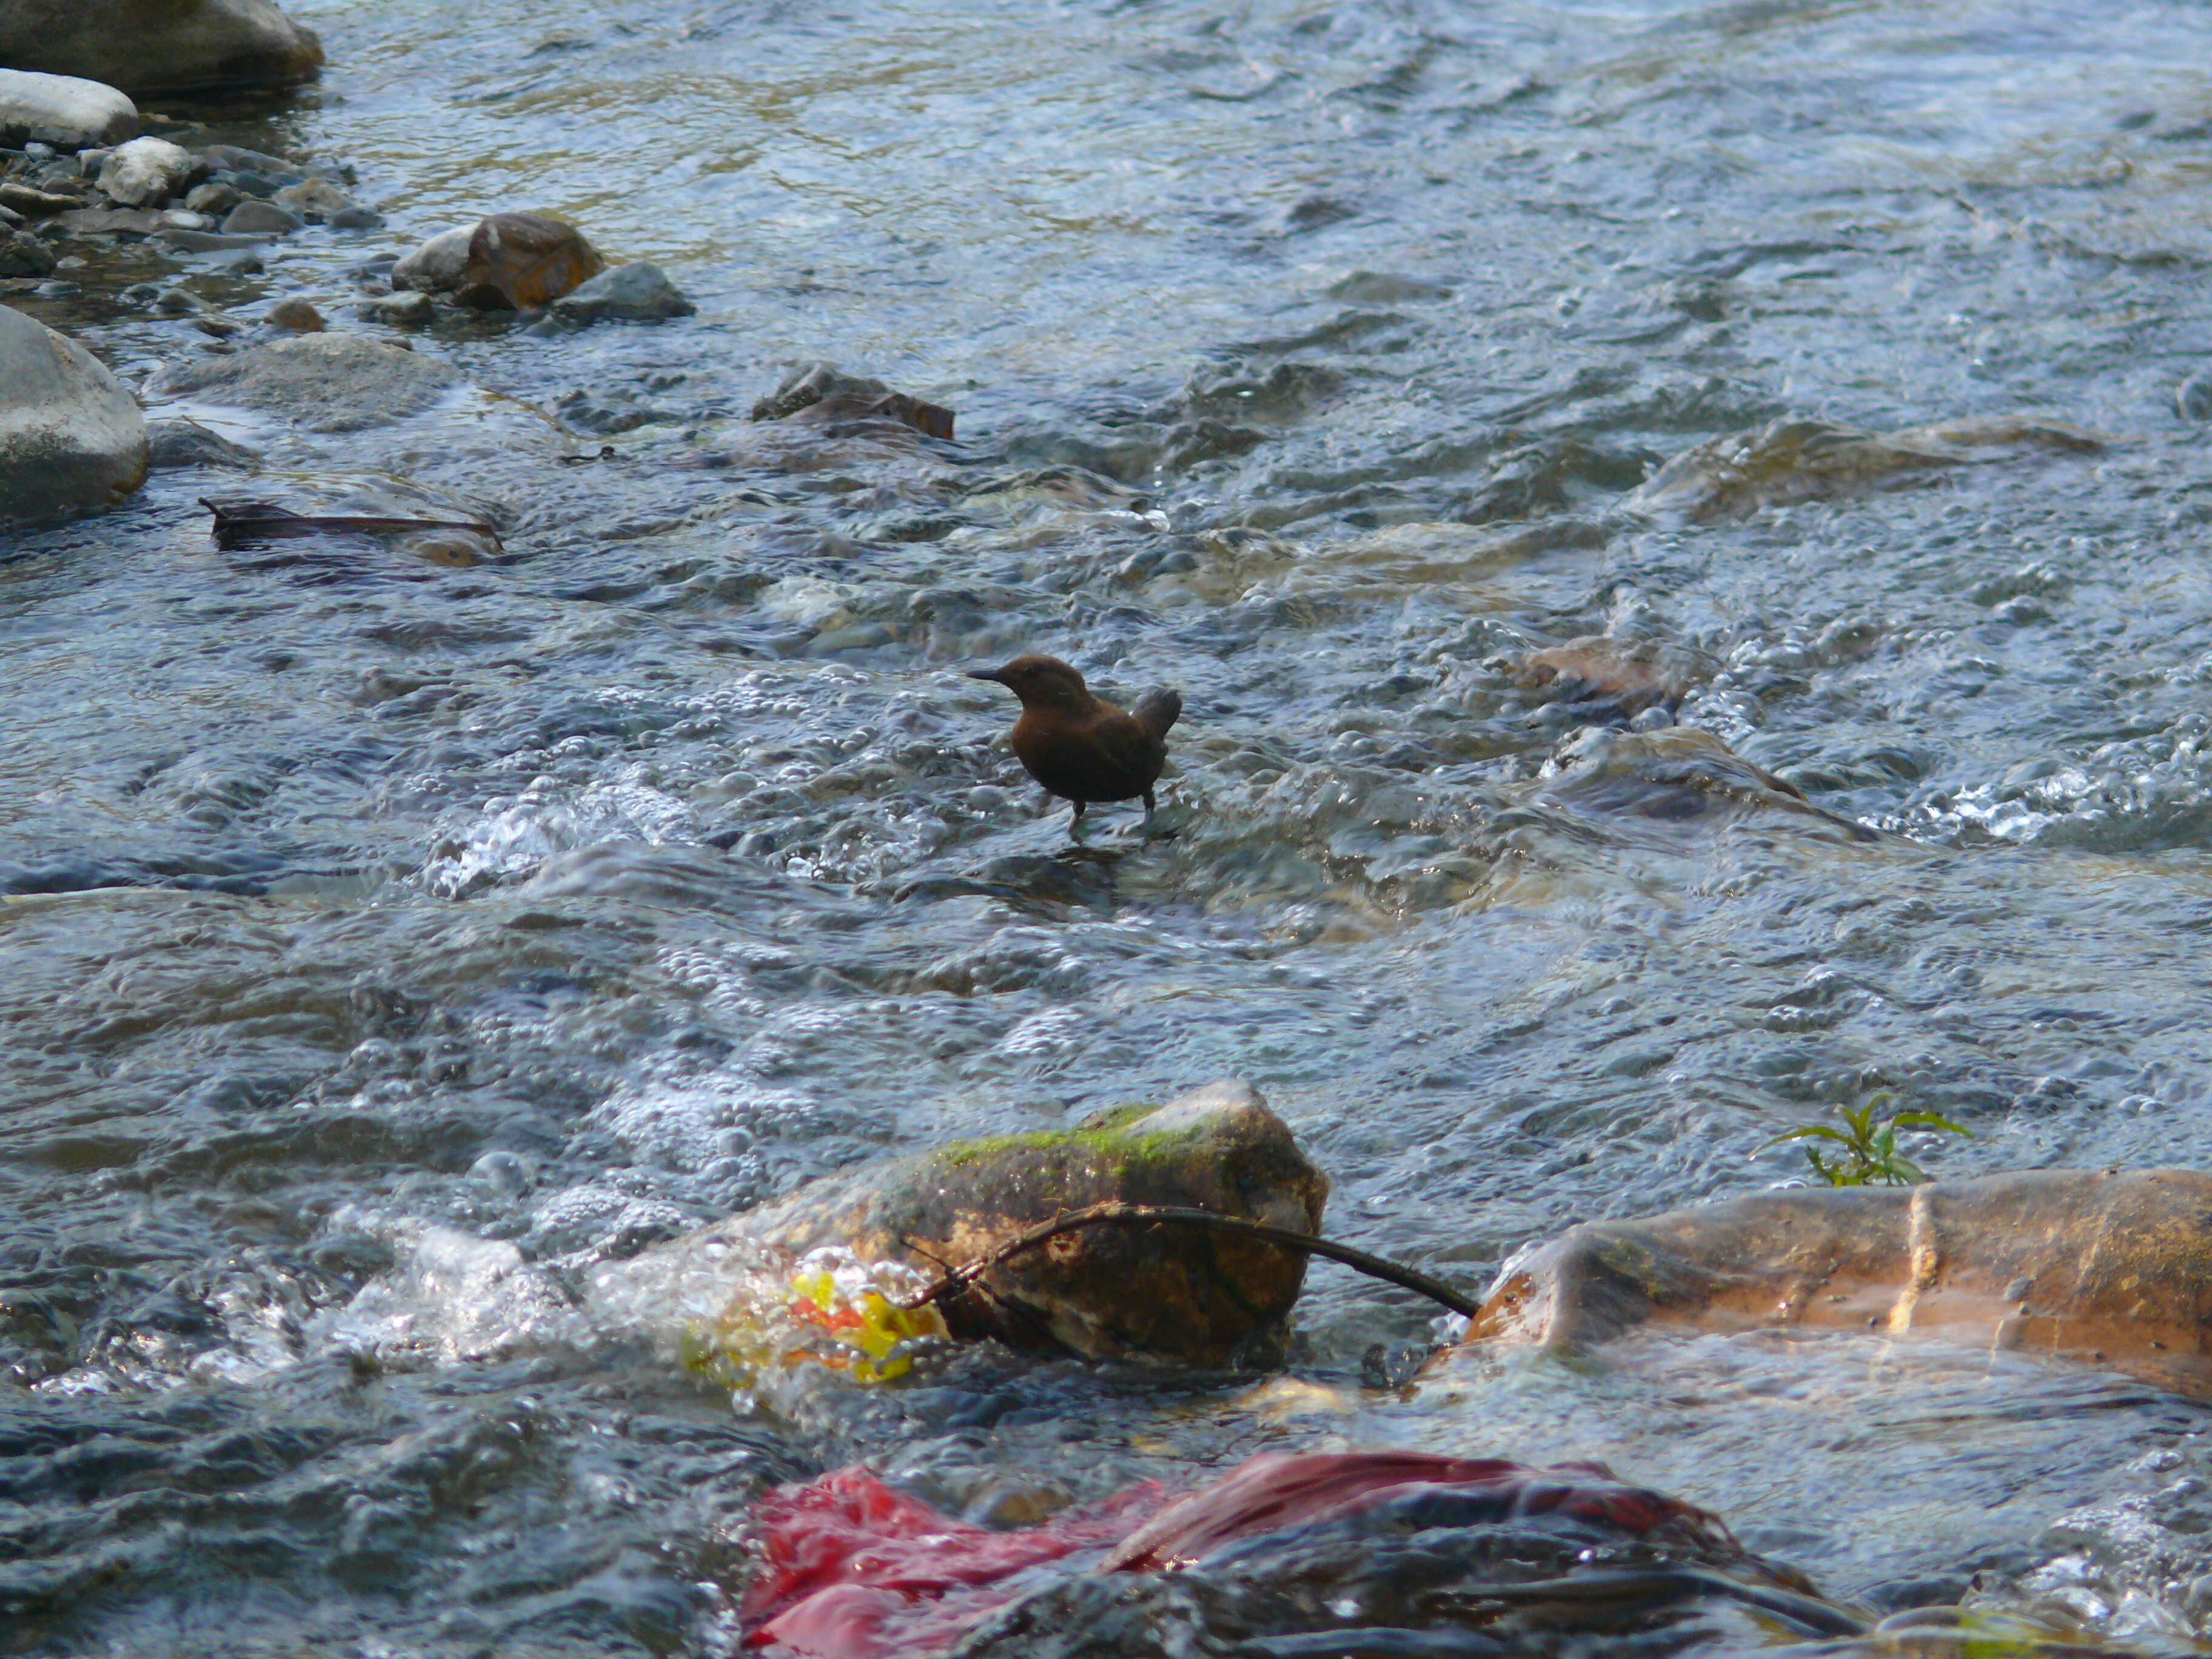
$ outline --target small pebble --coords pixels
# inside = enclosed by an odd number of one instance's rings
[[[302,333],[322,331],[325,328],[325,320],[315,307],[303,299],[291,298],[278,302],[266,313],[264,320],[271,326],[293,332]]]
[[[341,230],[363,230],[380,228],[384,222],[382,216],[369,209],[357,205],[351,205],[331,213],[326,222],[331,228]]]

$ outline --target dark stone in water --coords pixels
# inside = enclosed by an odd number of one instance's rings
[[[956,412],[896,392],[879,380],[847,374],[825,361],[800,365],[787,376],[772,394],[755,403],[750,417],[756,422],[780,421],[809,411],[822,422],[885,419],[896,422],[929,436],[948,441],[953,438]]]
[[[149,469],[156,471],[199,467],[251,468],[258,465],[259,458],[255,453],[192,421],[179,419],[149,422]]]

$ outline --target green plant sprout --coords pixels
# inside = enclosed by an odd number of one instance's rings
[[[1899,1128],[1924,1128],[1972,1138],[1970,1131],[1932,1111],[1915,1110],[1893,1114],[1877,1126],[1874,1121],[1876,1110],[1889,1101],[1887,1095],[1878,1095],[1861,1108],[1838,1107],[1848,1130],[1824,1125],[1803,1127],[1777,1136],[1762,1145],[1759,1151],[1787,1142],[1819,1140],[1837,1143],[1841,1152],[1826,1152],[1810,1144],[1802,1149],[1814,1170],[1831,1187],[1923,1184],[1933,1180],[1919,1165],[1895,1151],[1895,1139]]]

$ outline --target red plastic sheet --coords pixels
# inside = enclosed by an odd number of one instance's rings
[[[1714,1517],[1656,1492],[1620,1484],[1603,1467],[1580,1463],[1537,1469],[1499,1460],[1462,1460],[1408,1451],[1255,1456],[1220,1480],[1174,1502],[1157,1482],[1130,1487],[1094,1509],[1066,1514],[1036,1528],[1002,1533],[954,1521],[855,1467],[769,1493],[757,1516],[764,1556],[743,1608],[750,1645],[811,1659],[880,1659],[942,1650],[991,1611],[1016,1599],[1056,1571],[1174,1570],[1239,1538],[1341,1517],[1422,1488],[1443,1488],[1494,1499],[1515,1516],[1559,1514],[1641,1536],[1672,1522],[1710,1543],[1729,1543],[1727,1532]]]

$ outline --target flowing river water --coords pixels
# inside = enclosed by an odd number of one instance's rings
[[[450,1656],[730,1652],[749,1508],[766,1485],[862,1459],[951,1510],[1011,1519],[1273,1448],[1410,1445],[1470,1455],[1590,1458],[1721,1512],[1748,1543],[1876,1609],[1984,1589],[2057,1599],[2103,1638],[2178,1652],[2212,1627],[2203,1407],[2095,1372],[1856,1340],[1653,1339],[1586,1360],[1449,1358],[1405,1387],[1431,1326],[1411,1297],[1317,1267],[1286,1373],[1193,1378],[971,1351],[872,1390],[825,1376],[737,1406],[576,1294],[593,1269],[863,1157],[1037,1127],[1230,1075],[1254,1080],[1335,1182],[1327,1231],[1479,1288],[1511,1250],[1571,1224],[1761,1190],[1805,1172],[1774,1135],[1883,1096],[1971,1129],[1911,1147],[1941,1172],[2197,1163],[2207,1144],[2212,907],[2212,459],[2174,393],[2212,351],[2212,14],[2179,1],[1692,0],[1665,4],[711,3],[301,0],[331,58],[319,91],[263,114],[176,108],[251,146],[351,163],[384,230],[293,237],[256,276],[186,276],[241,318],[299,294],[349,329],[365,263],[496,208],[550,210],[677,279],[696,317],[558,334],[450,319],[416,338],[472,388],[416,419],[338,436],[238,421],[273,490],[416,488],[495,514],[508,557],[452,570],[362,540],[219,552],[195,498],[236,479],[162,471],[124,509],[0,541],[0,1652]],[[1881,429],[2021,412],[2100,434],[2100,452],[2022,454],[1876,491],[1668,522],[1621,504],[1668,457],[1784,415]],[[1158,838],[1106,808],[1078,847],[1011,758],[1010,698],[960,672],[1027,649],[1067,657],[1111,695],[1182,688]],[[1686,688],[1674,715],[1806,794],[1659,780],[1611,713],[1529,688],[1524,656],[1591,634],[1660,651]],[[958,410],[958,441],[766,447],[744,416],[792,362],[820,357]],[[17,304],[91,343],[135,386],[206,338],[124,295],[151,254]]]

